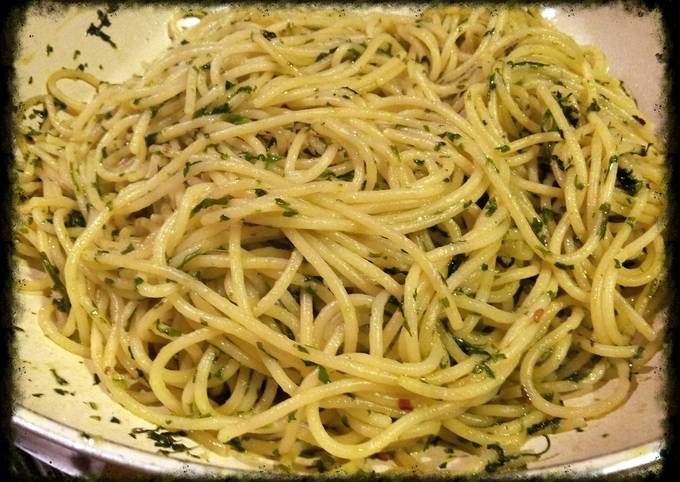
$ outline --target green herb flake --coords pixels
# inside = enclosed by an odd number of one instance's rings
[[[616,179],[616,186],[624,191],[631,196],[635,196],[642,187],[643,182],[635,177],[632,170],[621,168],[617,170]]]
[[[299,214],[299,212],[293,208],[291,206],[288,202],[280,198],[275,198],[275,202],[278,206],[283,208],[284,209],[283,216],[286,217],[292,217]]]
[[[330,379],[325,367],[321,366],[318,366],[318,371],[317,375],[319,380],[323,383],[325,384],[330,383]]]
[[[599,210],[602,214],[602,220],[598,230],[599,238],[604,240],[608,220],[608,216],[611,208],[609,203],[607,202],[600,205]]]
[[[317,57],[316,56],[315,62],[318,62],[328,56],[334,53],[337,49],[337,47],[333,47],[335,48],[331,48],[329,51],[320,53]]]
[[[67,216],[64,223],[65,227],[69,228],[78,227],[86,227],[86,222],[84,216],[80,212],[75,210],[71,210]]]
[[[551,418],[530,426],[527,429],[527,434],[532,435],[546,429],[550,429],[553,433],[559,429],[561,418]]]
[[[235,113],[226,113],[221,116],[222,120],[231,123],[235,125],[239,125],[247,123],[251,121],[251,119]]]
[[[68,380],[67,380],[60,376],[54,368],[50,368],[50,372],[58,384],[63,386],[64,385],[69,385]]]
[[[593,99],[591,103],[587,109],[587,112],[593,112],[600,111],[601,109],[599,105],[595,99]]]
[[[468,356],[478,354],[487,356],[489,360],[494,361],[500,359],[504,359],[507,357],[502,353],[497,352],[493,353],[488,351],[481,346],[467,341],[461,337],[454,336],[453,338],[455,342],[461,350]]]
[[[558,90],[552,93],[554,98],[558,103],[565,117],[569,123],[573,127],[577,126],[580,114],[577,106],[569,100],[574,94],[570,93],[564,97]]]
[[[460,253],[453,256],[448,266],[447,277],[449,277],[458,270],[462,263],[468,259],[468,256],[462,253]]]
[[[309,352],[305,346],[299,344],[295,346],[298,350],[299,351],[303,353],[309,354]]]
[[[63,396],[68,395],[75,396],[75,392],[71,392],[60,388],[56,388],[52,389],[58,394]]]
[[[192,208],[191,215],[195,214],[199,211],[206,208],[216,205],[227,205],[232,198],[230,195],[226,195],[220,198],[206,198]]]
[[[59,311],[66,313],[70,312],[71,304],[65,287],[59,276],[59,269],[49,261],[49,259],[43,251],[39,253],[41,259],[42,265],[46,273],[49,275],[53,282],[54,286],[54,291],[61,293],[61,298],[57,298],[53,299],[53,303]]]
[[[280,155],[272,153],[263,154],[259,154],[255,155],[247,152],[243,152],[242,154],[247,162],[255,162],[259,160],[265,162],[267,168],[271,164],[275,163],[283,158]]]
[[[266,30],[262,30],[261,32],[264,38],[268,40],[273,40],[271,39],[277,38],[277,34],[273,32]]]
[[[164,323],[157,319],[156,323],[156,327],[157,331],[166,335],[170,337],[176,337],[182,335],[181,331]]]
[[[495,77],[496,75],[496,71],[494,71],[490,76],[488,82],[488,86],[490,92],[496,88],[496,81]]]
[[[488,376],[486,377],[491,378],[495,379],[495,375],[491,368],[484,362],[481,362],[474,367],[473,372],[473,373],[478,374],[483,372]]]
[[[462,137],[461,134],[453,132],[447,131],[446,131],[439,135],[439,137],[443,138],[447,138],[448,140],[452,142]]]
[[[218,106],[212,107],[207,106],[200,109],[194,112],[193,117],[194,118],[211,115],[222,114],[226,114],[230,112],[230,107],[228,103],[223,104]]]
[[[485,208],[485,215],[488,217],[492,216],[495,213],[497,209],[497,205],[496,200],[495,198],[490,198]]]
[[[105,27],[109,27],[111,24],[107,14],[102,11],[98,9],[97,13],[99,24],[90,23],[86,31],[86,35],[89,35],[98,37],[105,42],[109,44],[112,48],[117,49],[116,43],[111,39],[110,35],[104,32],[103,29]],[[113,11],[109,8],[109,12]]]

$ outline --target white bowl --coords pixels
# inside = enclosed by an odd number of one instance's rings
[[[140,435],[134,440],[128,433],[135,427],[154,428],[114,403],[94,381],[87,362],[65,351],[45,338],[37,324],[35,307],[45,300],[35,296],[20,296],[24,309],[16,324],[24,330],[17,332],[16,388],[17,392],[13,421],[16,431],[16,444],[39,459],[71,475],[144,472],[148,473],[179,472],[196,475],[223,475],[238,470],[267,469],[254,458],[222,457],[201,447],[191,451],[199,460],[182,453],[169,457],[158,454],[151,440]],[[116,50],[96,36],[85,35],[90,23],[98,24],[96,9],[78,6],[53,13],[32,9],[20,34],[21,48],[16,64],[20,99],[42,93],[49,73],[63,66],[72,67],[87,63],[86,70],[105,80],[116,82],[142,71],[141,63],[152,60],[169,45],[166,23],[172,11],[169,7],[145,7],[123,8],[111,15],[112,25],[107,31],[117,46]],[[659,460],[663,434],[662,359],[660,353],[652,361],[652,369],[638,377],[638,388],[623,406],[603,419],[591,421],[584,433],[570,432],[551,436],[552,448],[539,461],[530,464],[525,476],[550,473],[605,474],[649,465]],[[641,110],[662,127],[662,89],[663,67],[655,54],[661,51],[662,40],[658,15],[639,16],[624,10],[620,5],[585,9],[543,8],[540,12],[561,30],[573,36],[577,42],[597,45],[608,57],[612,73],[623,80],[638,100]],[[58,395],[51,367],[70,382],[68,388],[74,395]],[[47,44],[54,50],[47,56]],[[109,422],[113,416],[121,423]]]

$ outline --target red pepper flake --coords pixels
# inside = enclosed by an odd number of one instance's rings
[[[536,322],[540,321],[540,320],[544,313],[544,311],[543,309],[539,309],[535,311],[533,315],[533,321]]]
[[[408,399],[399,399],[398,402],[398,407],[402,410],[409,410],[409,411],[413,409],[413,407],[410,400]]]

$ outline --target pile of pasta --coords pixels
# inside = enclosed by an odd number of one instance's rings
[[[25,101],[16,137],[18,210],[15,232],[16,254],[42,273],[22,280],[22,288],[51,296],[37,317],[44,334],[68,351],[90,359],[103,386],[118,404],[163,429],[187,435],[214,452],[242,457],[258,454],[289,471],[365,470],[371,460],[396,469],[441,470],[465,461],[465,470],[490,471],[535,460],[538,455],[521,448],[531,437],[580,428],[621,406],[633,388],[633,371],[646,363],[660,347],[659,326],[651,323],[663,304],[659,292],[664,273],[664,146],[622,83],[608,75],[606,57],[596,48],[577,44],[530,9],[451,7],[407,13],[322,9],[273,10],[232,8],[211,12],[182,12],[170,21],[171,47],[123,84],[103,82],[87,71],[62,69],[49,76],[46,93]],[[93,94],[86,99],[68,95],[59,83],[66,79],[88,85]],[[180,27],[187,16],[201,19],[191,28]]]

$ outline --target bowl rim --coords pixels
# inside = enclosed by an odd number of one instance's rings
[[[15,434],[15,445],[40,459],[39,455],[32,452],[29,448],[35,443],[46,442],[107,463],[148,474],[169,474],[180,471],[185,474],[207,476],[244,474],[250,471],[240,468],[222,467],[199,461],[188,461],[153,453],[96,436],[96,443],[89,444],[78,430],[17,404],[12,415],[12,424]],[[650,442],[590,458],[579,459],[573,462],[532,469],[512,471],[500,474],[501,478],[523,479],[537,477],[563,475],[579,475],[602,476],[615,474],[623,475],[632,471],[653,471],[661,464],[661,453],[665,444],[663,439],[657,439]],[[42,462],[53,463],[48,454],[41,454],[47,459]],[[252,471],[262,473],[261,468]]]

